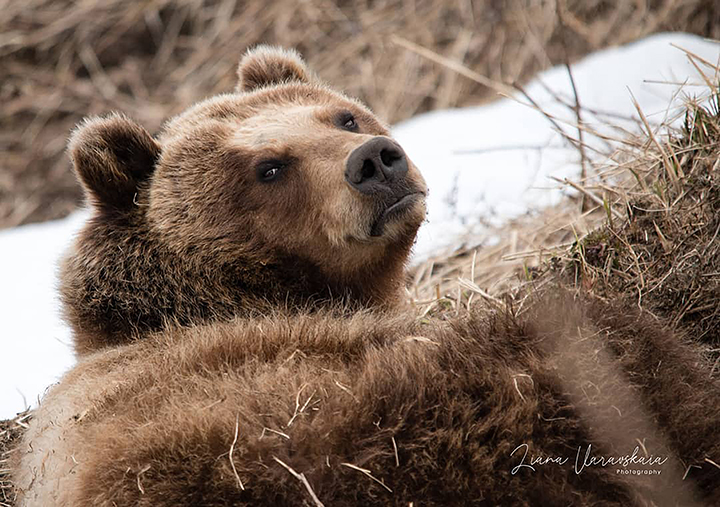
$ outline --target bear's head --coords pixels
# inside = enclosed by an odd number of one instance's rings
[[[353,306],[384,307],[399,300],[404,280],[404,266],[419,226],[424,219],[426,186],[421,175],[383,125],[363,104],[327,87],[314,76],[295,52],[262,46],[247,53],[239,65],[236,91],[204,100],[166,123],[156,138],[130,119],[118,114],[86,120],[72,135],[68,150],[94,213],[64,262],[60,283],[66,314],[76,333],[78,353],[125,341],[161,328],[171,321],[187,324],[230,318],[270,308],[318,305],[331,301]]]

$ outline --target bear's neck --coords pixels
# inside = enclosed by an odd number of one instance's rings
[[[63,262],[60,287],[65,316],[74,330],[76,353],[84,354],[109,346],[124,344],[173,325],[188,325],[230,320],[281,311],[289,312],[328,308],[341,309],[386,308],[399,301],[404,277],[404,261],[410,246],[367,266],[360,272],[335,280],[309,261],[288,256],[270,264],[253,263],[241,258],[229,263],[219,263],[209,255],[181,255],[160,242],[144,223],[120,218],[111,221],[95,217],[81,233],[74,248]]]

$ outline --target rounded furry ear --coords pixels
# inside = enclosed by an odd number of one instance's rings
[[[121,114],[114,113],[104,117],[88,118],[74,130],[71,136],[68,148],[77,176],[84,188],[88,198],[93,205],[100,207],[110,207],[116,209],[129,209],[132,205],[139,186],[143,182],[147,180],[152,173],[160,153],[160,146],[144,128]]]
[[[259,88],[292,81],[309,82],[313,79],[302,58],[296,50],[289,50],[277,47],[262,45],[249,50],[240,61],[237,72],[239,80],[236,87],[236,91],[252,91]]]

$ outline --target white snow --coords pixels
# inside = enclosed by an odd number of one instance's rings
[[[77,212],[62,220],[18,227],[0,233],[0,307],[2,314],[2,352],[4,356],[0,364],[0,419],[12,417],[27,406],[34,406],[47,387],[58,380],[59,376],[74,363],[70,329],[62,322],[58,300],[56,274],[60,255],[68,248],[76,232],[87,217],[87,212]]]
[[[449,244],[460,234],[468,232],[481,233],[483,220],[494,222],[524,213],[527,209],[557,202],[562,194],[547,176],[576,177],[579,173],[578,154],[554,131],[551,123],[537,111],[514,100],[503,99],[486,106],[428,113],[397,125],[394,134],[423,173],[430,188],[428,221],[421,229],[415,253],[418,258]],[[35,405],[45,389],[73,364],[70,330],[61,322],[56,291],[56,273],[58,260],[87,216],[87,212],[77,212],[65,220],[21,227],[0,232],[0,307],[2,311],[2,352],[9,355],[0,364],[0,418],[9,418],[29,405]],[[612,113],[624,117],[637,117],[629,91],[633,93],[645,114],[653,121],[660,122],[668,112],[668,105],[677,87],[649,81],[687,83],[685,91],[701,93],[707,89],[702,80],[683,52],[670,45],[675,44],[716,64],[720,59],[720,45],[685,34],[663,34],[620,48],[597,52],[572,67],[582,108]],[[525,89],[547,112],[570,121],[575,120],[572,111],[555,103],[545,86],[569,101],[574,100],[566,68],[555,68],[542,73]],[[583,120],[599,128],[600,118],[584,113]],[[563,126],[568,135],[576,137],[576,130],[571,126]]]
[[[428,222],[421,228],[415,250],[416,259],[450,244],[462,233],[481,233],[483,221],[493,223],[519,215],[531,208],[556,203],[562,195],[558,184],[547,176],[579,178],[580,170],[580,155],[554,128],[550,121],[536,110],[515,100],[504,99],[485,106],[433,112],[416,117],[395,126],[392,132],[424,175],[429,187]],[[707,93],[707,86],[684,53],[670,44],[692,52],[714,64],[720,60],[720,44],[703,40],[695,36],[675,33],[657,35],[624,47],[602,51],[589,56],[571,67],[585,123],[597,130],[618,137],[604,124],[609,117],[614,125],[637,131],[637,115],[630,92],[634,95],[641,109],[651,123],[660,124],[667,115],[671,119],[683,110],[682,93],[677,96],[672,107],[668,107],[679,87],[665,83],[687,83],[682,92],[689,94]],[[548,89],[568,103],[574,104],[574,95],[566,67],[556,67],[540,74],[524,91],[545,111],[557,119],[564,131],[573,138],[578,138],[574,111],[557,103]],[[585,134],[585,142],[599,149],[605,149],[601,141]],[[607,114],[589,114],[587,109]],[[526,100],[518,94],[517,98],[527,104]],[[703,72],[713,75],[706,67]]]

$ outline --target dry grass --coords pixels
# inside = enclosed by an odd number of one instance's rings
[[[673,326],[682,327],[693,339],[705,344],[713,357],[720,357],[720,203],[720,95],[716,94],[705,107],[693,103],[689,105],[682,134],[661,140],[645,139],[644,147],[648,153],[643,165],[635,161],[626,168],[637,176],[633,185],[623,192],[630,197],[623,200],[628,219],[619,223],[607,223],[573,247],[572,261],[565,269],[585,287],[608,298],[625,297],[634,304],[668,318]],[[718,84],[718,69],[711,78]]]
[[[496,95],[490,89],[392,42],[395,35],[460,63],[495,82],[520,83],[548,65],[574,59],[603,46],[620,44],[659,30],[682,30],[720,39],[720,8],[714,0],[591,0],[587,1],[487,0],[387,0],[378,2],[331,0],[253,2],[236,0],[155,0],[144,2],[113,0],[75,2],[68,0],[0,0],[0,150],[3,154],[0,169],[0,228],[61,217],[76,207],[82,197],[63,154],[68,131],[84,116],[120,109],[155,131],[166,117],[181,110],[199,98],[234,86],[234,65],[246,47],[263,42],[297,47],[323,78],[367,102],[382,117],[393,122],[426,110],[478,103]]]
[[[576,182],[566,182],[577,191],[574,197],[553,208],[546,209],[486,232],[495,243],[485,247],[481,238],[466,239],[455,251],[432,258],[414,269],[409,293],[422,315],[444,318],[463,312],[476,301],[520,312],[526,295],[559,279],[607,299],[621,299],[658,315],[696,341],[714,361],[713,374],[720,371],[720,186],[720,71],[716,63],[704,61],[690,53],[689,57],[704,76],[707,88],[700,98],[687,97],[685,117],[679,129],[666,124],[650,127],[641,111],[638,135],[617,139],[606,159],[588,160],[588,174]]]
[[[9,459],[12,452],[18,452],[12,448],[18,444],[23,431],[27,428],[28,419],[32,416],[29,412],[23,412],[11,420],[4,421],[0,420],[0,507],[10,507],[15,504],[16,496],[13,485],[10,479]]]

